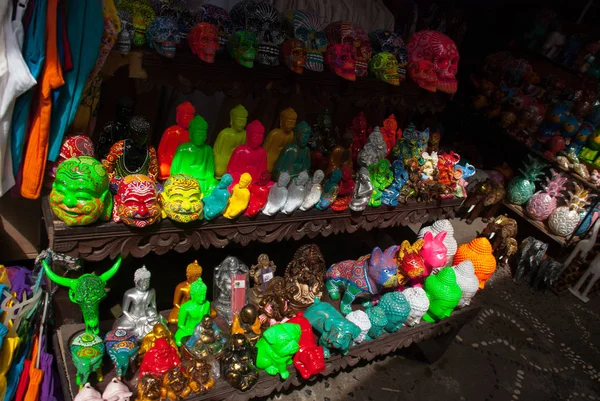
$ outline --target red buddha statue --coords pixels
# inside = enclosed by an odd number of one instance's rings
[[[157,378],[161,378],[171,369],[181,365],[181,361],[177,354],[177,350],[169,344],[165,338],[158,338],[155,342],[154,346],[145,353],[139,370],[139,377],[141,378],[145,374],[149,374]]]
[[[351,129],[353,136],[351,147],[353,164],[356,165],[359,151],[364,147],[367,141],[367,136],[371,133],[371,129],[367,127],[367,121],[365,116],[363,112],[361,112],[353,118]]]
[[[250,199],[249,204],[244,214],[249,217],[254,216],[259,213],[266,204],[268,200],[268,196],[271,186],[275,183],[271,181],[271,174],[267,171],[262,173],[259,179],[254,182],[250,187],[250,191],[251,195]]]
[[[195,113],[195,107],[189,102],[185,102],[176,107],[176,124],[166,129],[163,134],[158,149],[159,175],[159,180],[166,180],[170,175],[170,170],[174,155],[178,147],[182,144],[190,141],[188,126],[190,122],[194,117]]]
[[[352,169],[347,165],[343,165],[341,169],[342,174],[342,178],[339,184],[339,189],[337,197],[331,206],[331,209],[335,211],[342,211],[347,209],[349,205],[352,200],[354,192],[355,184],[354,180],[352,178]]]
[[[265,150],[261,145],[264,138],[264,127],[260,121],[254,120],[246,126],[246,143],[237,147],[232,154],[227,167],[227,172],[231,175],[233,180],[230,188],[237,184],[240,178],[243,173],[248,173],[253,177],[261,177],[262,173],[267,171],[267,154]]]
[[[394,114],[391,114],[388,118],[383,121],[383,126],[380,130],[383,136],[387,146],[387,150],[386,157],[390,153],[392,149],[396,144],[398,140],[402,137],[402,130],[398,129],[398,125]]]

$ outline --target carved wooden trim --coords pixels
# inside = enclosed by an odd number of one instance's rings
[[[210,222],[204,220],[186,225],[177,225],[169,220],[164,220],[157,224],[143,229],[136,229],[110,221],[83,227],[69,227],[55,217],[50,208],[47,197],[41,203],[50,247],[56,251],[91,261],[98,261],[107,258],[115,259],[118,254],[140,258],[152,252],[161,255],[173,250],[183,253],[191,249],[217,247],[221,248],[232,242],[246,245],[254,241],[266,243],[291,239],[297,240],[305,236],[313,238],[319,235],[325,236],[342,233],[353,233],[360,229],[369,230],[431,221],[443,218],[452,218],[461,204],[463,199],[448,199],[426,204],[414,202],[393,207],[368,208],[360,214],[349,211],[337,212],[330,210],[320,211],[315,209],[304,212],[298,211],[290,215],[278,214],[272,217],[261,215],[251,218],[243,216],[233,221],[220,217]]]

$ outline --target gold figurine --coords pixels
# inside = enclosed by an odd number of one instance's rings
[[[175,289],[173,303],[173,308],[169,314],[168,321],[171,324],[177,324],[180,306],[184,303],[190,300],[190,285],[194,282],[202,275],[202,268],[195,259],[195,261],[189,264],[186,269],[186,281],[179,283]]]

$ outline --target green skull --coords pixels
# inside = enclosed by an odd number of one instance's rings
[[[397,86],[400,84],[400,80],[398,72],[398,62],[396,58],[393,54],[384,52],[374,55],[369,62],[369,72],[377,78],[389,84]]]
[[[236,32],[231,36],[227,45],[227,49],[229,54],[236,62],[245,67],[252,69],[256,55],[257,39],[255,34],[246,30],[242,30]]]

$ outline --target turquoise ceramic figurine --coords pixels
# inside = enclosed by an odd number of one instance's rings
[[[276,180],[281,172],[287,172],[293,180],[300,172],[309,170],[311,165],[311,157],[308,145],[311,135],[311,129],[307,122],[301,120],[294,128],[294,142],[286,146],[279,155],[273,171],[273,176]]]
[[[361,329],[356,325],[343,317],[335,307],[326,302],[322,302],[316,297],[314,303],[304,311],[304,317],[309,320],[314,330],[320,334],[318,344],[323,347],[325,359],[330,357],[330,349],[334,349],[344,354],[348,352],[354,341],[361,333]]]
[[[269,327],[263,334],[256,344],[257,353],[256,366],[260,369],[264,369],[268,374],[273,376],[279,373],[282,379],[286,380],[289,376],[287,366],[292,364],[292,358],[299,349],[299,342],[301,334],[301,329],[300,325],[291,323],[281,323]]]
[[[376,207],[380,206],[382,202],[383,191],[393,182],[394,176],[390,168],[390,162],[386,159],[380,159],[377,164],[369,166],[370,178],[374,188],[369,202],[369,206]]]
[[[339,189],[339,183],[342,177],[342,172],[338,169],[339,170],[334,170],[330,177],[323,187],[323,191],[321,195],[321,198],[315,207],[320,210],[325,210],[330,207],[332,203],[336,200]]]
[[[127,372],[131,360],[134,360],[138,352],[139,348],[135,334],[131,331],[120,329],[114,329],[107,333],[104,339],[107,354],[108,354],[115,367],[117,377],[120,381]]]
[[[372,327],[368,331],[366,339],[368,340],[372,340],[377,338],[383,334],[385,328],[388,324],[388,320],[385,312],[379,305],[374,307],[368,308],[365,311],[368,317]]]
[[[438,321],[448,317],[457,306],[462,296],[462,292],[457,283],[455,271],[450,267],[441,269],[438,274],[427,277],[424,284],[424,289],[430,301],[430,305],[427,313],[423,316],[423,320],[430,322]]]
[[[378,304],[379,307],[384,311],[388,321],[385,327],[385,331],[392,333],[397,331],[401,328],[411,312],[411,308],[404,294],[398,291],[394,291],[386,293],[382,296]]]
[[[204,217],[206,220],[210,220],[223,213],[228,204],[229,199],[231,195],[228,189],[232,182],[232,177],[228,174],[224,174],[219,183],[213,190],[211,194],[203,199],[204,207]]]

